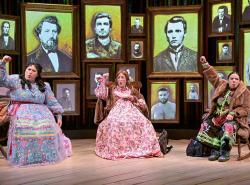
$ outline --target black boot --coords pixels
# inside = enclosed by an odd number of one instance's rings
[[[230,158],[230,151],[221,150],[221,155],[218,159],[219,162],[225,162],[229,160]]]
[[[229,160],[230,158],[230,154],[231,146],[229,144],[229,139],[225,138],[221,146],[221,147],[220,151],[221,155],[218,160],[220,162],[224,162]]]
[[[209,161],[213,161],[217,160],[220,156],[220,152],[218,150],[214,149],[212,149],[211,152],[211,154],[208,158]]]

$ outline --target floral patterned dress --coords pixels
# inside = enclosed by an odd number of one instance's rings
[[[20,82],[19,75],[6,75],[5,63],[0,61],[0,85],[10,89],[10,97],[13,102],[9,108],[9,113],[11,117],[10,125],[8,135],[8,159],[11,164],[18,166],[28,166],[40,164],[45,164],[58,162],[64,159],[72,153],[70,140],[64,136],[61,129],[56,122],[53,114],[60,114],[64,111],[61,106],[57,101],[48,83],[46,83],[46,89],[44,93],[41,92],[36,84],[31,84],[32,88],[30,89],[26,86],[23,90]]]
[[[95,151],[97,155],[103,158],[112,160],[124,158],[134,158],[147,157],[160,156],[161,154],[160,148],[157,137],[156,138],[156,133],[151,123],[140,111],[132,102],[126,99],[131,93],[131,89],[127,88],[121,88],[117,86],[113,91],[113,95],[117,100],[106,118],[100,123],[97,131],[96,142],[96,146]],[[108,90],[103,83],[95,89],[95,93],[97,97],[106,100],[108,96]],[[139,99],[140,106],[147,106],[143,99]]]

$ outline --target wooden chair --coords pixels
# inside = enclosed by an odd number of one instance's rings
[[[237,136],[237,141],[238,151],[238,155],[237,159],[238,161],[243,160],[250,157],[250,143],[249,141],[250,137],[249,137],[246,139],[243,138],[238,135]],[[248,148],[247,152],[248,150],[248,152],[245,153],[247,154],[242,155],[242,148]],[[250,115],[248,115],[248,125],[250,125]]]

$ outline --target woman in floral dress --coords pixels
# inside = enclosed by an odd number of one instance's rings
[[[97,131],[95,152],[99,156],[103,158],[112,160],[124,158],[131,158],[150,157],[162,155],[160,149],[156,133],[150,121],[146,116],[148,116],[148,109],[143,97],[137,90],[130,86],[128,73],[125,71],[119,71],[116,76],[115,85],[108,87],[106,85],[106,81],[108,78],[108,74],[105,74],[100,78],[98,80],[100,84],[95,90],[96,97],[106,101],[105,111],[109,112],[106,118],[100,123]]]
[[[63,135],[60,127],[62,124],[61,114],[63,113],[63,109],[54,96],[49,84],[43,82],[40,75],[42,71],[42,67],[38,64],[29,64],[25,70],[25,75],[7,75],[5,66],[6,62],[10,62],[11,58],[8,56],[4,56],[2,60],[0,60],[0,85],[10,89],[10,97],[12,102],[9,108],[9,113],[11,116],[10,125],[8,135],[8,149],[7,153],[9,162],[13,165],[18,166],[28,166],[40,164],[46,164],[58,162],[71,155],[71,141]],[[57,114],[57,124],[56,122],[53,114]]]

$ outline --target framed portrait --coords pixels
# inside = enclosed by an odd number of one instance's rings
[[[129,27],[129,35],[132,36],[145,36],[146,27],[145,16],[144,14],[130,14],[129,17],[130,26]]]
[[[19,22],[19,17],[15,16],[4,15],[0,15],[0,23],[1,27],[0,34],[0,53],[9,54],[19,54],[20,46],[20,42],[19,35],[20,31]]]
[[[250,85],[250,53],[249,49],[250,41],[250,29],[248,28],[242,28],[240,29],[240,33],[239,48],[240,46],[239,52],[240,66],[239,64],[240,70],[240,71],[242,79],[247,86],[249,87]]]
[[[149,94],[148,99],[151,121],[154,123],[162,123],[166,124],[179,123],[180,120],[179,115],[179,80],[148,80],[149,84],[148,93]]]
[[[129,42],[130,42],[129,47],[130,45],[129,50],[130,52],[129,56],[130,56],[129,60],[143,60],[147,59],[145,57],[145,52],[144,52],[146,47],[145,44],[146,44],[145,39],[130,39]]]
[[[242,0],[240,1],[241,3],[241,12],[240,16],[241,24],[249,24],[250,22],[250,1],[248,0]]]
[[[207,111],[211,108],[211,103],[212,97],[214,93],[214,89],[211,83],[205,78],[204,79],[204,110]],[[235,67],[233,66],[214,66],[215,70],[216,68],[217,74],[218,74],[220,78],[227,80],[228,76],[231,72],[235,71]]]
[[[184,100],[186,102],[201,102],[202,100],[202,80],[184,80],[185,97]]]
[[[80,115],[80,84],[79,80],[54,80],[53,83],[53,89],[56,97],[58,101],[61,105],[63,107],[64,111],[63,115]]]
[[[217,40],[216,47],[216,63],[220,64],[221,63],[233,63],[234,61],[234,40],[230,39],[228,40]]]
[[[129,78],[129,80],[132,82],[141,80],[139,78],[140,75],[139,72],[140,71],[139,69],[139,65],[137,64],[117,64],[116,67],[116,73],[121,70],[124,70],[128,72]]]
[[[84,30],[82,36],[82,50],[83,58],[82,56],[84,62],[125,62],[125,33],[125,4],[125,0],[118,0],[114,1],[110,0],[82,0],[82,23],[83,27],[82,30]]]
[[[79,23],[78,7],[69,5],[24,3],[21,7],[22,28],[23,44],[23,67],[32,62],[40,64],[43,68],[42,76],[48,78],[61,78],[59,77],[68,78],[79,78],[80,73],[79,66],[79,48],[78,44],[79,38],[79,32],[78,21]]]
[[[229,35],[233,35],[234,31],[234,1],[230,0],[224,0],[223,2],[219,0],[210,0],[209,2],[208,0],[209,17],[208,22],[209,32],[209,36],[214,36]]]
[[[149,52],[147,70],[149,77],[158,77],[158,78],[171,76],[172,77],[201,77],[200,70],[200,66],[198,65],[198,61],[199,57],[202,52],[202,32],[202,10],[201,6],[195,6],[175,7],[168,7],[164,8],[162,7],[148,8],[149,26],[150,24],[148,38],[149,36]],[[175,36],[176,33],[179,36]]]
[[[113,65],[111,64],[87,64],[86,69],[87,67],[86,79],[89,79],[87,80],[86,81],[86,99],[97,99],[95,95],[95,89],[98,85],[98,83],[97,78],[101,76],[106,73],[109,73],[109,80],[113,81],[113,74],[112,69]]]

